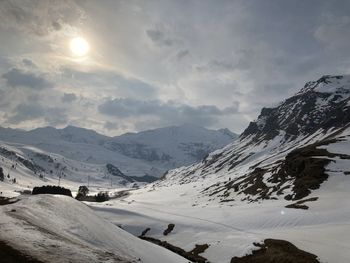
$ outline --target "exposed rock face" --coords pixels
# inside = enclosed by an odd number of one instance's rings
[[[256,122],[251,122],[246,130],[241,134],[241,139],[251,135],[257,140],[270,140],[277,136],[281,130],[286,131],[286,136],[292,139],[299,135],[311,134],[315,132],[319,129],[339,128],[350,122],[350,108],[348,104],[350,92],[350,84],[349,79],[342,76],[324,76],[318,80],[313,82],[308,82],[302,90],[294,96],[286,100],[274,108],[263,108]]]
[[[226,182],[215,184],[203,190],[203,193],[207,193],[210,196],[216,195],[220,197],[222,202],[232,199],[233,195],[241,197],[241,201],[255,202],[260,200],[275,199],[282,195],[285,190],[289,190],[293,194],[284,195],[285,200],[299,200],[309,195],[312,190],[318,189],[323,182],[329,177],[324,167],[331,162],[331,158],[350,159],[349,155],[331,153],[324,149],[318,147],[326,145],[336,141],[337,140],[324,140],[320,142],[296,149],[287,154],[284,160],[276,162],[270,168],[264,168],[256,167],[253,171],[248,174]]]
[[[45,169],[30,160],[28,160],[18,155],[18,154],[3,147],[0,147],[0,155],[2,155],[8,157],[21,163],[30,170],[34,172],[38,172],[45,171]]]
[[[120,183],[123,184],[135,182],[135,180],[124,174],[119,170],[119,168],[111,164],[106,164],[107,172],[113,176],[119,177],[124,180]]]

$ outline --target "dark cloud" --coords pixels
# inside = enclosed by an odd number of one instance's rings
[[[159,30],[148,29],[146,32],[147,36],[155,43],[158,45],[163,46],[170,46],[174,45],[177,41],[166,36],[165,33]]]
[[[110,116],[112,116],[124,119],[126,118],[148,116],[158,118],[158,125],[177,125],[185,123],[193,123],[199,125],[209,125],[213,124],[217,121],[217,117],[227,115],[238,114],[238,105],[236,105],[222,109],[212,105],[191,106],[184,104],[172,102],[162,102],[158,100],[148,101],[140,100],[136,100],[128,98],[118,98],[120,99],[108,100],[106,101],[98,107],[100,113]]]
[[[30,59],[26,59],[26,58],[22,60],[23,64],[27,67],[36,67],[35,63],[31,60]]]
[[[70,103],[76,100],[77,100],[77,96],[73,93],[64,93],[64,94],[61,99],[61,101],[66,103]]]
[[[42,89],[51,87],[54,85],[42,77],[28,72],[24,72],[21,70],[16,68],[12,68],[9,72],[3,74],[2,76],[6,81],[7,85],[14,88],[15,87],[27,87],[33,89]]]
[[[182,50],[177,53],[177,58],[180,59],[181,59],[189,55],[189,50]]]
[[[53,23],[52,21],[52,27],[57,31],[59,31],[62,27],[62,26],[58,21],[54,21]]]
[[[13,110],[14,114],[6,120],[7,123],[12,124],[18,124],[25,121],[31,121],[41,119],[45,121],[49,125],[55,126],[67,123],[68,117],[64,109],[55,107],[46,107],[41,105],[37,103],[30,103],[32,104],[26,103],[28,104],[20,104]]]
[[[44,108],[41,105],[37,104],[20,104],[14,109],[15,114],[7,120],[8,123],[15,124],[21,123],[21,122],[29,120],[34,120],[40,118],[44,116],[45,112]]]

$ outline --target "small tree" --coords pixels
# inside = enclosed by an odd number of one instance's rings
[[[77,198],[78,200],[84,198],[88,195],[89,191],[88,187],[86,186],[79,186],[78,192],[76,196],[76,200]]]
[[[96,196],[95,194],[95,201],[98,202],[102,202],[107,201],[109,200],[109,196],[108,192],[101,192],[103,191],[99,192]]]
[[[51,194],[62,195],[66,195],[72,197],[71,191],[68,189],[58,186],[46,185],[48,186],[34,187],[32,191],[32,195],[43,194]]]

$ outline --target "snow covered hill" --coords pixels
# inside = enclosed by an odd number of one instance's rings
[[[204,157],[210,152],[231,142],[237,136],[226,129],[216,131],[190,125],[163,128],[137,133],[131,133],[116,137],[108,137],[86,129],[69,126],[63,129],[56,129],[51,127],[41,128],[29,131],[0,128],[0,137],[4,149],[14,147],[34,163],[38,163],[52,171],[49,167],[56,159],[56,169],[70,166],[75,171],[70,171],[64,174],[71,174],[75,172],[94,174],[98,170],[101,177],[105,177],[105,171],[108,164],[112,165],[127,177],[132,177],[137,181],[139,176],[141,180],[150,180],[154,177],[161,177],[166,170],[193,163]],[[90,169],[81,169],[85,167]]]
[[[49,262],[53,263],[66,262],[110,262],[131,263],[142,262],[146,263],[163,262],[175,263],[188,262],[187,260],[165,249],[142,240],[130,234],[97,216],[91,209],[84,204],[72,198],[65,196],[39,195],[37,196],[22,196],[18,202],[0,207],[0,222],[1,226],[0,231],[1,240],[22,253],[42,262]]]

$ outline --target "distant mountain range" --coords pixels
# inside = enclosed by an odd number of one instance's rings
[[[122,175],[149,181],[153,178],[162,176],[167,170],[186,165],[199,161],[213,151],[233,141],[238,136],[227,129],[215,130],[211,130],[189,124],[184,125],[162,128],[136,133],[128,133],[120,136],[112,137],[99,134],[92,130],[70,126],[63,129],[58,129],[51,127],[38,128],[33,130],[28,131],[6,128],[0,128],[0,140],[7,144],[20,149],[36,163],[40,163],[44,166],[45,159],[50,159],[50,155],[59,155],[67,159],[88,164],[104,165],[110,167],[115,167]],[[47,157],[38,159],[38,151],[44,151],[39,155]]]

